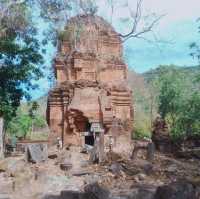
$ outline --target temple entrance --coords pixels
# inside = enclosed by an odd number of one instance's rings
[[[89,146],[94,146],[95,142],[95,140],[93,132],[91,132],[91,123],[90,123],[88,118],[84,116],[83,112],[82,112],[78,110],[73,110],[73,114],[74,113],[72,117],[74,118],[74,123],[73,127],[77,129],[75,130],[78,132],[80,132],[82,138],[81,139],[81,144],[85,149],[86,145]]]
[[[95,142],[93,133],[90,131],[91,125],[88,121],[86,124],[86,129],[87,135],[85,135],[85,144],[87,145],[94,146],[94,142]]]
[[[85,144],[87,145],[94,146],[94,140],[95,142],[94,137],[93,135],[87,135],[89,136],[85,136]]]

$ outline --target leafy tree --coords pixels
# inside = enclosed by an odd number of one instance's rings
[[[12,0],[8,1],[0,1],[0,7],[1,11],[0,24],[1,29],[0,30],[0,116],[4,118],[7,121],[14,116],[19,105],[23,97],[30,98],[29,91],[36,88],[36,84],[33,83],[33,80],[38,80],[42,75],[42,68],[43,60],[42,56],[40,52],[40,46],[38,41],[36,37],[37,32],[32,23],[31,18],[30,10],[27,3],[24,1],[15,1]]]
[[[198,134],[200,134],[200,115],[199,111],[200,109],[200,96],[199,92],[194,92],[191,96],[188,101],[187,100],[183,106],[184,111],[181,118],[183,127],[184,129],[185,127],[186,131],[187,136]]]
[[[197,134],[200,135],[200,124],[199,126],[200,116],[199,110],[200,102],[200,96],[194,83],[191,83],[193,79],[187,80],[184,73],[177,68],[172,66],[173,67],[163,67],[159,68],[160,72],[157,80],[157,84],[159,89],[158,97],[159,105],[159,112],[163,119],[165,119],[169,125],[170,129],[171,135],[174,139],[187,136],[192,136]]]
[[[25,96],[28,100],[30,98],[29,91],[31,89],[35,89],[37,85],[33,83],[33,80],[38,80],[42,75],[41,65],[43,64],[43,60],[42,56],[40,52],[40,46],[38,41],[36,37],[37,32],[32,21],[31,11],[27,1],[19,0],[1,0],[0,3],[0,121],[1,125],[0,129],[6,128],[8,126],[8,122],[16,115],[16,111],[20,104],[20,102]],[[3,148],[5,135],[5,131],[0,130],[0,158],[3,157]]]
[[[29,132],[30,132],[32,124],[32,120],[28,115],[24,114],[19,114],[10,121],[7,128],[7,132],[11,135],[18,137],[23,137],[24,139]]]
[[[30,114],[20,110],[18,110],[17,113],[16,117],[12,118],[12,119],[8,124],[7,131],[11,136],[22,137],[20,138],[25,138],[32,133],[32,128],[34,124],[34,127],[40,129],[45,127],[46,126],[46,122],[45,119],[36,112],[34,115],[34,117],[30,116]]]
[[[191,51],[190,55],[199,62],[199,69],[200,67],[200,44],[197,40],[196,42],[192,42],[189,47],[190,47]],[[200,72],[198,73],[196,78],[199,83],[200,81]],[[200,25],[198,24],[199,25],[198,28],[198,33],[200,33]],[[200,18],[199,17],[197,21],[198,23],[200,22]]]
[[[29,110],[29,117],[33,119],[35,118],[37,110],[39,109],[39,104],[35,101],[34,100],[31,104],[31,106]]]
[[[161,72],[158,81],[159,84],[158,84],[160,92],[159,97],[159,114],[160,112],[162,118],[168,118],[168,119],[170,122],[172,127],[175,125],[177,116],[179,110],[179,106],[181,106],[182,95],[183,87],[183,77],[181,73],[175,68],[171,68],[170,70],[164,67],[162,69],[161,67]]]
[[[32,127],[31,130],[32,128],[31,133],[33,133],[34,129],[34,120],[36,117],[36,113],[39,107],[38,103],[35,101],[34,100],[31,104],[31,106],[29,110],[29,117],[30,117],[32,121],[32,125],[31,125]]]

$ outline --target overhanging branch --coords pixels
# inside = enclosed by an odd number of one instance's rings
[[[129,7],[128,5],[130,13],[133,23],[132,26],[131,31],[125,34],[120,34],[118,35],[122,38],[122,42],[124,42],[131,38],[138,38],[147,40],[151,41],[148,39],[144,38],[143,34],[144,35],[149,32],[151,32],[154,28],[165,15],[155,16],[154,17],[149,24],[144,26],[142,29],[138,30],[139,29],[138,27],[142,22],[143,18],[142,13],[142,6],[143,0],[138,0],[135,13],[130,9],[130,5]]]
[[[124,42],[131,38],[137,38],[144,37],[141,35],[147,34],[145,33],[151,32],[156,25],[165,15],[161,15],[159,16],[152,21],[149,25],[145,27],[140,31],[137,32],[136,30],[137,28],[138,22],[136,19],[134,22],[133,29],[127,34],[119,34],[119,35],[122,39],[123,43]]]

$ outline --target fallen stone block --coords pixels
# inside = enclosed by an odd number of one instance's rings
[[[174,182],[168,185],[166,185],[158,187],[157,191],[156,191],[154,199],[199,199],[200,197],[200,187],[188,181],[184,180],[179,180],[181,181]]]
[[[195,148],[193,149],[189,149],[182,151],[177,151],[175,152],[175,156],[179,157],[177,158],[193,159],[191,158],[200,159],[200,148]]]
[[[61,195],[59,199],[87,199],[85,198],[84,197],[84,193],[83,193],[76,191],[63,191],[62,190]]]
[[[60,195],[61,196],[52,196],[48,195],[43,198],[44,199],[111,199],[110,196],[110,192],[106,189],[98,185],[100,184],[97,183],[87,185],[84,189],[84,192],[78,191],[62,191]]]
[[[112,163],[112,164],[109,169],[109,171],[113,173],[115,175],[119,175],[123,168],[122,167],[119,163]]]
[[[73,176],[77,176],[77,177],[86,175],[90,175],[92,173],[88,171],[79,171],[81,172],[76,172],[72,173]]]
[[[128,199],[154,199],[154,192],[146,189],[140,188],[136,193],[132,193],[131,195],[126,198]]]
[[[72,168],[72,164],[70,163],[61,163],[60,165],[60,169],[64,171],[67,171],[71,169]]]
[[[91,184],[87,185],[84,189],[86,198],[85,196],[85,199],[109,199],[110,197],[110,192],[105,188],[101,187],[98,183],[93,183],[95,184]]]
[[[48,156],[48,154],[47,143],[35,143],[31,144],[28,144],[27,146],[26,153],[26,157],[28,161],[35,163],[39,163],[47,160]]]
[[[10,179],[3,178],[5,179],[0,179],[0,199],[1,199],[1,196],[3,196],[12,192],[13,190],[13,181]]]

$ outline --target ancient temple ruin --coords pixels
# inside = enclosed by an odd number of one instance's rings
[[[112,124],[114,120],[120,121],[122,125],[133,124],[132,92],[127,85],[127,66],[122,59],[123,51],[121,39],[112,26],[101,17],[89,15],[75,16],[69,20],[65,29],[60,36],[59,47],[58,53],[55,60],[55,75],[57,83],[54,89],[50,91],[48,99],[47,114],[47,120],[52,133],[56,137],[62,138],[64,144],[81,144],[80,136],[85,133],[86,137],[85,141],[91,144],[92,140],[87,138],[88,132],[90,132],[92,127],[99,126],[103,129],[105,134],[110,134]]]

